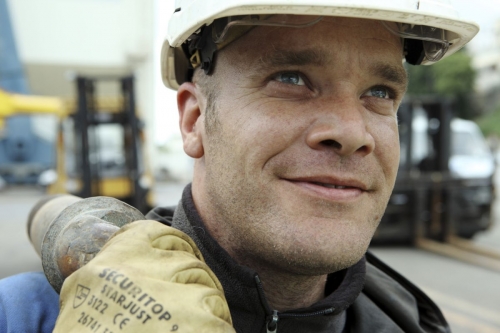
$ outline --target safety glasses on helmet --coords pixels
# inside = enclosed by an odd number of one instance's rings
[[[238,29],[239,36],[253,26],[275,26],[300,28],[313,25],[324,19],[324,16],[290,15],[282,14],[284,15],[256,15],[232,16],[216,19],[212,24],[212,39],[215,44],[226,44],[227,37],[232,35],[231,40],[237,39],[232,32],[236,26],[247,26],[247,29]],[[414,25],[403,23],[387,22],[381,21],[385,28],[394,34],[404,39],[422,40],[426,59],[430,62],[436,62],[440,60],[448,50],[450,43],[446,38],[446,34],[445,30],[433,27],[422,25]]]

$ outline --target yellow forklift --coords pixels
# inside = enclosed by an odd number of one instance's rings
[[[5,118],[16,115],[23,114],[53,114],[63,118],[66,114],[66,113],[63,101],[61,99],[53,97],[35,96],[9,93],[1,89],[0,90],[0,128],[3,128]]]
[[[0,131],[4,123],[6,117],[22,114],[50,114],[59,117],[58,136],[56,147],[57,164],[54,176],[47,188],[49,194],[69,193],[84,198],[92,196],[107,196],[119,199],[137,208],[142,212],[148,211],[154,204],[151,190],[153,178],[149,170],[143,149],[145,142],[142,123],[136,113],[134,90],[134,80],[133,76],[119,77],[81,77],[76,78],[77,98],[76,105],[70,106],[60,98],[17,94],[13,94],[0,90]],[[119,87],[118,97],[98,98],[95,93],[97,84],[104,81],[117,83]]]
[[[134,80],[133,76],[117,77],[90,77],[78,76],[76,80],[77,96],[76,105],[67,108],[74,110],[61,119],[58,132],[57,153],[57,176],[54,182],[47,187],[48,194],[68,193],[85,198],[93,196],[107,196],[119,199],[137,208],[142,212],[148,211],[153,205],[151,188],[154,180],[149,170],[143,149],[145,144],[142,121],[137,116],[134,93]],[[98,98],[96,93],[98,86],[103,83],[118,85],[119,92],[111,97]]]

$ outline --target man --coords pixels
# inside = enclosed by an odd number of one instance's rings
[[[211,332],[295,332],[447,332],[449,328],[436,306],[413,285],[366,252],[371,239],[382,216],[394,185],[399,161],[397,110],[406,90],[407,79],[402,60],[415,64],[435,62],[459,49],[476,34],[477,26],[459,20],[445,2],[401,1],[384,5],[366,1],[270,1],[234,0],[214,3],[201,0],[177,0],[163,54],[163,77],[167,86],[177,90],[180,125],[186,153],[195,159],[193,180],[175,211],[163,208],[154,209],[148,216],[184,232],[195,245],[184,246],[199,259],[198,248],[209,268],[210,282],[202,284],[217,289],[219,279],[229,308],[232,319],[228,319],[220,302],[202,302],[213,318],[196,325],[197,316],[183,296],[175,300],[191,314],[193,329],[188,325],[170,325],[171,330],[200,332],[208,324]],[[130,249],[142,249],[133,239],[156,233],[149,224],[127,230],[111,240],[98,256],[65,283],[61,299],[63,309],[58,320],[58,331],[84,332],[88,325],[73,318],[78,299],[99,275],[108,282],[99,294],[110,303],[119,303],[107,290],[126,276],[141,284],[141,294],[151,280],[172,280],[160,276],[161,269],[168,269],[168,260],[158,269],[151,257],[157,253],[131,254],[142,259],[130,262],[119,256]],[[155,291],[162,309],[169,302],[167,288],[160,283]],[[148,309],[139,293],[132,298],[123,291],[122,296]],[[119,312],[115,314],[111,324],[125,332],[128,322],[117,323]],[[133,268],[140,265],[146,259],[152,272]],[[53,310],[45,322],[56,320]],[[133,237],[123,236],[133,230]],[[124,302],[119,309],[127,309]]]

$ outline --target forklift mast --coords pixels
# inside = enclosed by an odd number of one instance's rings
[[[108,124],[119,125],[123,130],[123,150],[126,174],[122,175],[130,185],[125,192],[117,198],[122,200],[142,211],[146,211],[149,207],[148,201],[149,189],[140,178],[146,177],[145,163],[142,159],[142,124],[137,116],[134,89],[134,76],[116,77],[112,76],[104,77],[88,77],[80,76],[76,78],[77,90],[77,107],[74,116],[74,129],[77,157],[77,163],[81,178],[81,184],[80,191],[74,194],[84,198],[95,196],[109,195],[103,187],[108,178],[103,172],[103,167],[99,160],[102,155],[101,144],[96,134],[99,127]],[[119,81],[121,96],[119,100],[120,106],[114,110],[106,110],[99,107],[96,91],[97,82]]]

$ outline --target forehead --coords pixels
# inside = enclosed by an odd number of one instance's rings
[[[308,27],[297,28],[291,27],[259,26],[254,28],[249,32],[231,44],[227,48],[239,54],[232,58],[239,62],[244,57],[246,61],[251,61],[251,57],[259,61],[263,61],[274,52],[280,53],[307,50],[312,51],[317,65],[324,64],[334,61],[345,61],[350,63],[354,61],[363,61],[367,62],[375,57],[394,64],[402,64],[403,54],[403,46],[400,38],[394,35],[385,28],[380,21],[360,19],[333,17],[324,17],[320,22]],[[303,16],[295,19],[303,21]]]

